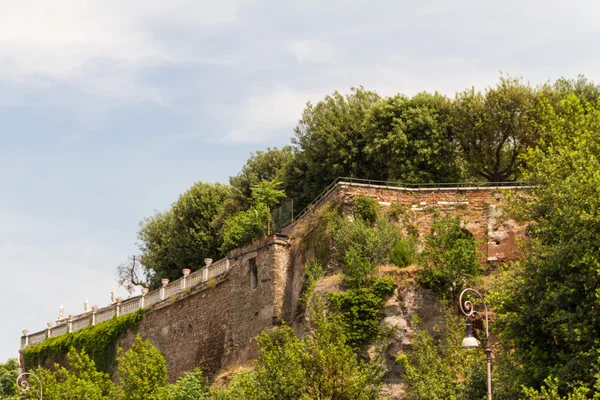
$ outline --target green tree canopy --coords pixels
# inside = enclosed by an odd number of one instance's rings
[[[411,98],[401,95],[385,98],[373,105],[369,111],[365,123],[367,140],[366,151],[369,155],[369,167],[365,171],[363,178],[382,179],[395,181],[423,183],[432,182],[457,182],[461,180],[461,169],[458,161],[459,155],[448,128],[448,99],[442,95],[423,92]]]
[[[18,362],[16,358],[10,358],[4,363],[0,363],[0,400],[8,399],[8,398],[16,393],[15,383],[18,375],[18,370],[19,366]]]
[[[240,197],[240,201],[245,208],[249,207],[252,201],[252,188],[264,181],[270,182],[273,181],[282,181],[285,167],[289,163],[293,160],[294,155],[292,147],[288,145],[280,149],[276,148],[269,148],[264,151],[259,150],[251,154],[250,157],[243,166],[241,172],[229,179],[230,185],[238,191],[234,194]]]
[[[140,241],[139,247],[142,252],[141,260],[152,287],[158,287],[161,278],[175,279],[181,277],[181,269],[186,268],[196,269],[201,268],[205,257],[220,258],[220,234],[212,222],[219,213],[225,201],[231,195],[231,189],[228,185],[199,182],[194,185],[178,198],[170,210],[155,213],[153,216],[142,221],[138,237]]]
[[[144,340],[138,335],[130,349],[126,351],[120,348],[118,350],[118,363],[116,375],[120,384],[118,388],[119,390],[120,400],[137,400],[152,399],[154,394],[161,388],[167,385],[167,369],[165,359],[158,349],[151,344],[151,342]]]
[[[523,176],[533,184],[531,195],[521,200],[521,218],[533,222],[528,230],[529,238],[524,259],[513,267],[512,276],[505,281],[497,301],[503,337],[510,349],[515,349],[518,383],[538,389],[551,374],[559,380],[562,391],[566,385],[576,385],[579,381],[591,388],[595,382],[594,374],[599,370],[598,355],[600,351],[600,301],[598,296],[600,284],[600,249],[599,245],[600,220],[600,110],[571,93],[555,107],[545,101],[542,116],[544,133],[553,137],[552,145],[541,144],[538,148],[529,150],[525,158],[528,167]]]
[[[457,94],[451,106],[449,125],[452,136],[460,146],[469,171],[475,176],[494,182],[516,180],[521,160],[520,156],[529,148],[535,145],[540,136],[540,132],[535,122],[535,112],[538,94],[536,89],[524,84],[519,79],[502,77],[496,87],[489,87],[482,93],[472,88]]]
[[[314,105],[309,103],[305,109],[295,131],[293,143],[299,148],[293,163],[288,164],[284,181],[286,193],[296,199],[299,206],[307,204],[323,189],[336,178],[341,176],[364,177],[370,168],[366,164],[364,121],[368,111],[380,98],[375,92],[367,91],[361,87],[352,89],[351,93],[345,96],[336,91]]]

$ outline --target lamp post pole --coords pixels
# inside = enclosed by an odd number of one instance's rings
[[[479,347],[477,339],[473,336],[472,331],[471,319],[476,315],[482,317],[480,313],[475,310],[471,301],[467,300],[463,301],[463,296],[469,292],[474,294],[481,299],[485,309],[485,322],[486,344],[484,351],[486,355],[487,367],[487,382],[488,400],[492,400],[492,374],[491,370],[492,358],[491,359],[492,351],[489,341],[489,330],[488,309],[483,297],[479,292],[471,288],[466,288],[461,293],[459,297],[459,304],[462,312],[466,317],[466,332],[465,337],[462,342],[462,347],[467,349]]]
[[[25,395],[28,391],[32,390],[38,394],[40,400],[44,399],[43,398],[43,391],[42,384],[39,378],[35,375],[31,373],[25,372],[17,376],[16,383],[18,388],[20,392],[20,399],[25,399]],[[39,387],[39,391],[38,391],[29,385],[29,379],[31,376],[37,380]]]

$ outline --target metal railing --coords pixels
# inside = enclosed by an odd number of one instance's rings
[[[211,279],[226,273],[230,267],[230,260],[222,259],[203,268],[180,278],[157,289],[124,301],[117,298],[117,302],[100,309],[95,308],[89,312],[56,321],[56,325],[35,333],[30,334],[24,330],[25,335],[21,337],[21,349],[42,342],[48,337],[56,337],[107,321],[118,315],[125,315],[133,313],[142,308],[148,308],[160,302],[165,301],[186,290],[206,282]]]

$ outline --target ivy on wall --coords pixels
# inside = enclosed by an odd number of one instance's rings
[[[44,366],[47,360],[57,360],[66,356],[72,346],[80,351],[84,350],[94,361],[98,370],[107,373],[112,373],[115,362],[117,340],[130,330],[136,330],[144,311],[139,309],[137,312],[119,317],[115,317],[108,321],[67,334],[47,339],[41,343],[23,349],[24,363],[27,371],[38,366]]]

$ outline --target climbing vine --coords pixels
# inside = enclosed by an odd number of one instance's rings
[[[66,356],[72,346],[80,351],[84,350],[94,361],[99,371],[111,373],[115,364],[116,346],[116,341],[128,331],[136,329],[143,314],[144,310],[138,310],[137,312],[123,316],[115,317],[108,321],[67,334],[47,339],[41,343],[28,347],[23,351],[24,363],[27,370],[40,366],[44,366],[47,360],[57,360]]]

